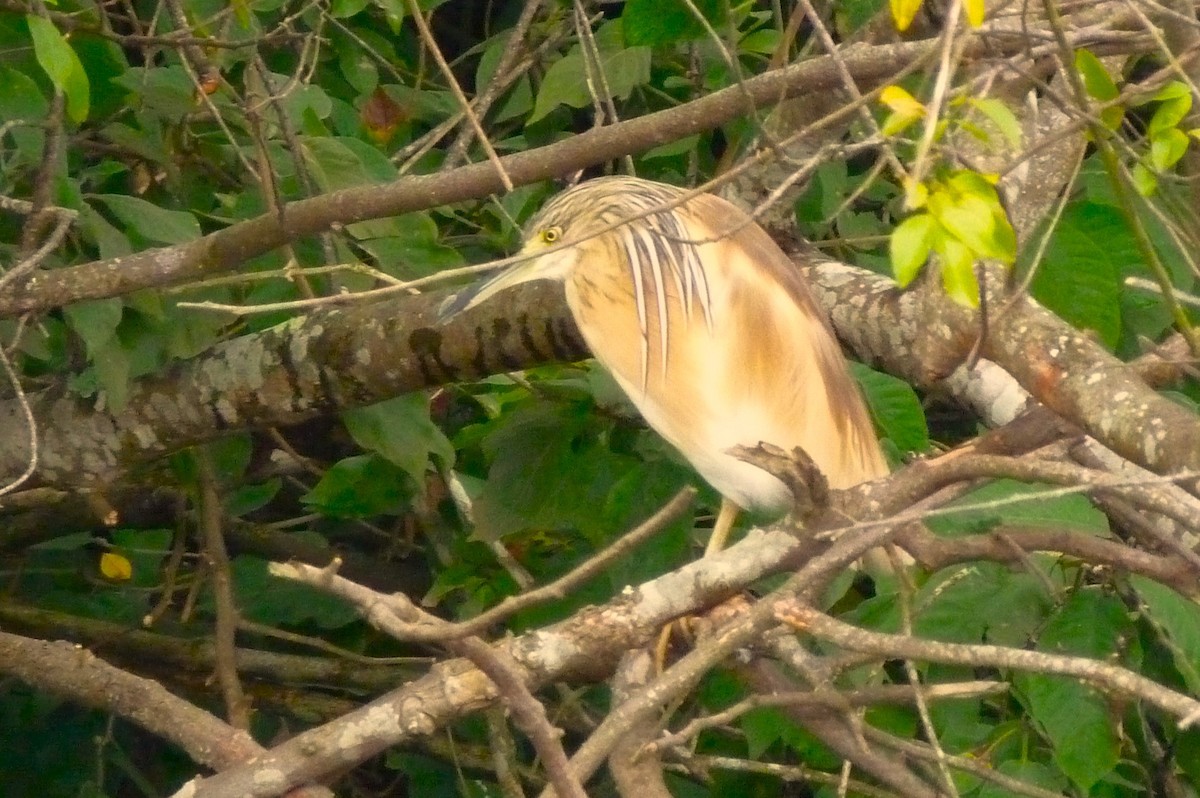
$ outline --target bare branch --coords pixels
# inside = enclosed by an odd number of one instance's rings
[[[779,619],[792,626],[853,650],[875,653],[891,657],[902,656],[920,660],[972,666],[987,666],[1077,677],[1101,688],[1136,697],[1182,720],[1200,712],[1200,701],[1164,687],[1140,675],[1121,667],[1084,658],[987,645],[969,645],[919,639],[858,629],[801,604],[793,603],[780,611]]]

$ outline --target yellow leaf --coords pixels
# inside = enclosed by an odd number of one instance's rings
[[[99,565],[100,572],[105,578],[114,581],[128,581],[132,576],[132,563],[122,555],[111,552],[106,552],[101,555]]]
[[[941,257],[941,272],[943,287],[949,297],[960,305],[976,309],[979,305],[979,289],[974,270],[974,260],[969,249],[962,243],[948,236],[937,242],[937,248]]]
[[[936,229],[936,222],[928,213],[922,213],[908,218],[895,228],[889,240],[889,253],[895,279],[902,288],[910,284],[920,271],[927,259],[932,245]]]
[[[979,28],[984,21],[986,8],[984,0],[963,0],[963,6],[967,15],[968,22],[972,28]]]
[[[898,31],[902,32],[908,29],[921,5],[921,0],[890,0],[890,8],[895,25]]]
[[[908,128],[914,123],[920,119],[921,115],[917,115],[897,113],[890,113],[883,122],[880,128],[882,134],[889,137],[898,135]]]
[[[915,180],[910,177],[906,177],[903,182],[905,198],[904,207],[907,210],[917,210],[925,207],[929,194],[929,188],[923,183]]]
[[[881,103],[896,113],[908,116],[922,116],[925,112],[924,106],[902,87],[895,85],[889,85],[882,90],[879,98]]]

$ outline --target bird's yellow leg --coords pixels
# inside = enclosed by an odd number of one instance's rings
[[[703,556],[710,557],[723,549],[738,515],[742,511],[739,506],[727,498],[722,498],[722,502]],[[673,628],[677,623],[686,628],[689,619],[683,618],[676,622],[668,624],[662,628],[655,645],[655,662],[660,673],[663,669],[671,639]]]
[[[727,498],[722,498],[722,502],[704,554],[705,557],[709,557],[723,549],[735,521],[742,508]]]

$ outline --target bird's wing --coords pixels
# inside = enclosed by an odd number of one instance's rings
[[[710,281],[725,290],[713,295],[714,312],[721,332],[716,341],[720,354],[711,360],[726,367],[710,379],[723,398],[714,402],[747,415],[744,434],[788,448],[800,445],[817,463],[835,488],[849,487],[888,472],[869,415],[824,313],[815,301],[801,273],[764,231],[732,204],[706,194],[688,203],[699,233],[716,240],[703,258],[721,269],[722,278]]]

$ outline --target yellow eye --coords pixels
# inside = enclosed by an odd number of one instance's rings
[[[541,230],[540,235],[541,241],[546,244],[553,244],[559,241],[562,235],[562,231],[560,227],[555,226]]]

